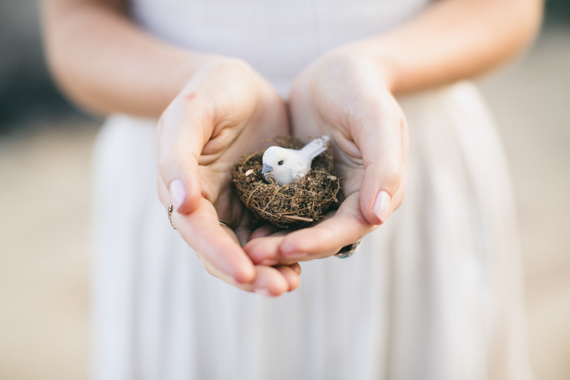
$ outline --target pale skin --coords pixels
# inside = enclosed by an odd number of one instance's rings
[[[374,230],[402,203],[405,193],[408,147],[408,131],[404,116],[394,96],[415,92],[475,76],[509,59],[530,43],[540,26],[542,2],[538,0],[441,0],[433,3],[414,19],[390,33],[354,42],[326,54],[300,73],[291,91],[289,104],[284,103],[269,84],[246,63],[229,57],[213,56],[176,48],[145,33],[126,18],[124,0],[43,0],[43,7],[46,48],[49,64],[56,79],[68,96],[85,109],[104,115],[116,112],[159,118],[157,138],[159,196],[165,207],[174,202],[173,223],[186,242],[197,251],[206,269],[213,275],[241,289],[276,296],[295,289],[299,284],[300,267],[297,262],[327,257]],[[252,233],[248,214],[230,191],[229,171],[236,158],[262,148],[261,139],[290,133],[303,137],[331,135],[337,168],[344,179],[343,190],[346,199],[336,214],[316,226],[287,234],[264,226]],[[219,225],[219,219],[231,225],[232,229]]]

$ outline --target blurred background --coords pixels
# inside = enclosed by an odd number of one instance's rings
[[[89,332],[89,222],[90,158],[93,143],[101,121],[78,111],[59,94],[48,74],[42,54],[38,5],[35,0],[0,0],[0,380],[38,379],[79,380],[88,378]],[[545,25],[534,46],[519,59],[479,79],[479,84],[495,117],[506,148],[515,188],[525,270],[526,296],[532,361],[539,380],[570,380],[570,0],[546,0]]]

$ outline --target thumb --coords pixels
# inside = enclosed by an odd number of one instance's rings
[[[170,201],[177,212],[185,215],[191,213],[198,206],[201,196],[201,186],[198,171],[198,165],[194,157],[191,156],[176,163],[166,163],[158,170],[162,181],[168,189],[170,196]]]
[[[401,177],[398,171],[391,167],[379,163],[375,163],[368,166],[365,170],[362,185],[360,203],[361,210],[364,216],[369,223],[375,225],[383,224],[393,210],[392,201],[399,188]]]
[[[361,211],[368,222],[375,225],[384,223],[392,211],[398,207],[402,199],[400,188],[406,174],[408,139],[406,122],[399,112],[389,117],[383,116],[370,126],[366,138],[358,143],[362,154],[364,169],[364,173],[361,187],[360,202]]]
[[[157,133],[157,154],[159,177],[170,193],[170,201],[177,212],[181,214],[189,214],[198,206],[201,196],[201,185],[198,161],[203,147],[204,133],[199,117],[195,113],[190,117],[174,107],[169,107],[159,121]]]

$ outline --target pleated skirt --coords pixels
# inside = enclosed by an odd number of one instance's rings
[[[530,380],[522,287],[522,275],[511,186],[502,147],[493,123],[473,83],[464,82],[400,99],[409,124],[411,143],[406,201],[383,226],[365,237],[358,253],[347,259],[330,258],[303,263],[302,284],[297,290],[274,299],[240,291],[209,275],[193,251],[171,227],[156,190],[155,121],[118,115],[108,118],[97,139],[94,158],[92,318],[93,324],[93,378],[97,380],[157,379],[164,380],[277,380],[281,379],[312,380],[480,380],[485,379]]]

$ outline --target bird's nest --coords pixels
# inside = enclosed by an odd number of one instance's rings
[[[232,173],[232,181],[241,200],[250,211],[254,214],[258,221],[265,220],[280,228],[302,227],[321,219],[328,210],[334,208],[338,203],[337,195],[340,189],[340,182],[334,171],[332,154],[330,148],[313,160],[310,172],[302,178],[291,184],[280,186],[272,178],[267,182],[261,172],[263,151],[244,156],[236,165]],[[272,140],[278,145],[287,148],[299,149],[304,146],[303,142],[297,138],[288,136],[289,137],[278,137]]]

